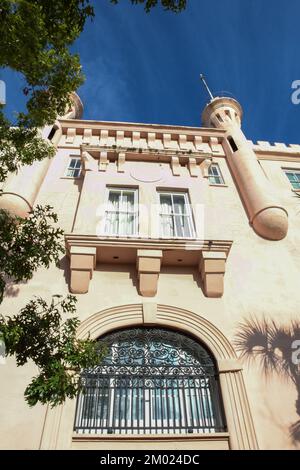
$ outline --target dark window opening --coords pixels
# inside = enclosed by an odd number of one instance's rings
[[[238,148],[233,138],[232,137],[228,137],[228,141],[230,145],[233,152],[235,152],[239,149]]]
[[[49,140],[51,141],[54,136],[56,132],[57,128],[53,127],[52,128],[48,136],[48,140]]]

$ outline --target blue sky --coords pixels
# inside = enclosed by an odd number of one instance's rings
[[[291,100],[291,83],[300,78],[300,0],[216,0],[209,2],[202,0],[188,0],[186,12],[176,15],[157,8],[147,15],[141,6],[132,6],[128,0],[121,0],[118,6],[111,5],[108,0],[96,0],[96,17],[93,22],[88,21],[84,32],[72,49],[80,54],[86,81],[79,91],[84,105],[84,119],[90,119],[200,126],[200,115],[207,99],[198,76],[203,71],[213,92],[225,90],[231,92],[243,106],[244,112],[243,129],[249,139],[275,142],[300,143],[300,105],[294,105]],[[2,70],[1,74],[7,83],[7,111],[9,115],[20,106],[22,82],[16,74]]]

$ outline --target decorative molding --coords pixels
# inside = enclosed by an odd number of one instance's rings
[[[144,325],[154,325],[156,324],[157,316],[157,305],[158,304],[154,303],[146,302],[148,303],[143,303],[143,321]]]
[[[103,237],[99,237],[95,235],[70,233],[65,235],[65,242],[68,251],[71,246],[80,246],[111,247],[126,248],[126,247],[139,249],[160,250],[170,249],[174,250],[209,251],[213,252],[215,251],[219,252],[220,251],[224,252],[228,255],[233,242],[230,240],[218,240],[184,239],[180,240],[155,238],[137,238]]]
[[[89,144],[91,143],[92,135],[92,129],[84,129],[83,133],[83,137],[82,142],[84,144]]]
[[[214,252],[202,250],[200,257],[199,270],[201,274],[201,280],[202,278],[204,292],[207,297],[213,297],[215,298],[222,297],[224,289],[224,283],[225,265],[227,256],[224,251]]]
[[[125,152],[121,152],[118,154],[117,165],[117,170],[119,173],[123,173],[125,171],[124,167],[126,159],[126,154]]]
[[[220,383],[229,435],[230,449],[243,450],[257,449],[258,445],[243,379],[242,371],[231,367],[230,371],[220,370]],[[198,313],[173,306],[157,304],[156,325],[181,331],[191,335],[197,340],[204,343],[213,354],[220,369],[226,364],[234,364],[238,360],[232,344],[216,326]],[[144,304],[131,304],[113,307],[103,310],[87,317],[78,328],[78,338],[83,339],[87,338],[96,339],[107,333],[118,329],[143,325],[144,321]],[[77,448],[85,449],[90,436],[76,435],[76,439],[73,433],[73,428],[75,409],[75,401],[68,401],[62,406],[54,409],[47,413],[41,448],[46,449],[52,449],[71,448],[73,439],[78,442]],[[111,436],[97,436],[98,445],[102,444],[110,446]],[[176,445],[181,449],[181,443],[176,436],[167,435],[170,446]],[[182,446],[196,437],[187,434],[180,436],[182,440]],[[118,446],[122,440],[126,440],[126,436],[112,436]],[[147,436],[140,436],[139,439],[147,441]],[[216,443],[218,438],[224,436],[218,433],[216,437]]]
[[[76,134],[76,128],[69,128],[67,129],[66,138],[66,143],[71,143],[71,145],[74,141]]]
[[[199,264],[199,269],[203,285],[204,294],[208,297],[221,297],[223,294],[223,280],[225,272],[225,263],[233,241],[201,240],[175,240],[153,239],[135,239],[100,237],[89,235],[79,235],[72,233],[65,235],[65,241],[67,252],[71,257],[71,291],[75,293],[84,293],[88,291],[89,281],[92,276],[92,265],[91,258],[80,258],[79,255],[94,256],[93,261],[96,262],[96,249],[100,247],[100,249],[107,247],[121,249],[136,249],[136,265],[139,282],[139,291],[142,296],[151,297],[156,295],[160,271],[163,259],[163,250],[182,251],[193,251],[195,256],[195,265]],[[74,260],[72,263],[72,254]]]
[[[157,291],[158,280],[161,267],[162,251],[160,250],[137,250],[137,270],[139,282],[139,291],[142,296],[147,297],[153,297],[156,295]]]
[[[70,292],[77,294],[83,294],[88,292],[90,279],[92,278],[93,272],[96,265],[96,248],[91,247],[77,246],[72,246],[70,249],[70,268],[71,272],[70,287]]]
[[[80,157],[81,155],[81,160],[82,164],[83,172],[88,171],[97,171],[97,160],[96,160],[91,156],[89,152],[85,151],[81,151]]]
[[[180,167],[179,158],[176,156],[172,156],[171,159],[171,166],[172,174],[175,176],[180,176]]]
[[[99,165],[99,171],[106,171],[107,169],[108,163],[109,165],[108,155],[106,151],[102,151],[100,152]]]
[[[212,162],[212,157],[208,158],[206,158],[200,163],[200,167],[203,178],[208,178],[209,174],[209,168]]]
[[[198,177],[199,175],[198,166],[197,168],[196,159],[191,157],[190,157],[188,161],[188,167],[190,174],[191,177]]]

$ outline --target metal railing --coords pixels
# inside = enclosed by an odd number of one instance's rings
[[[168,434],[213,433],[226,431],[223,410],[221,404],[218,377],[214,375],[194,375],[184,374],[181,366],[180,375],[173,374],[167,375],[127,375],[109,374],[108,369],[104,374],[86,373],[82,375],[82,391],[78,397],[77,402],[75,424],[75,432],[86,434]]]

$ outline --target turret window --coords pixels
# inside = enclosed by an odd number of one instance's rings
[[[230,145],[233,152],[235,152],[239,149],[238,148],[233,138],[232,137],[228,137],[228,141]]]

